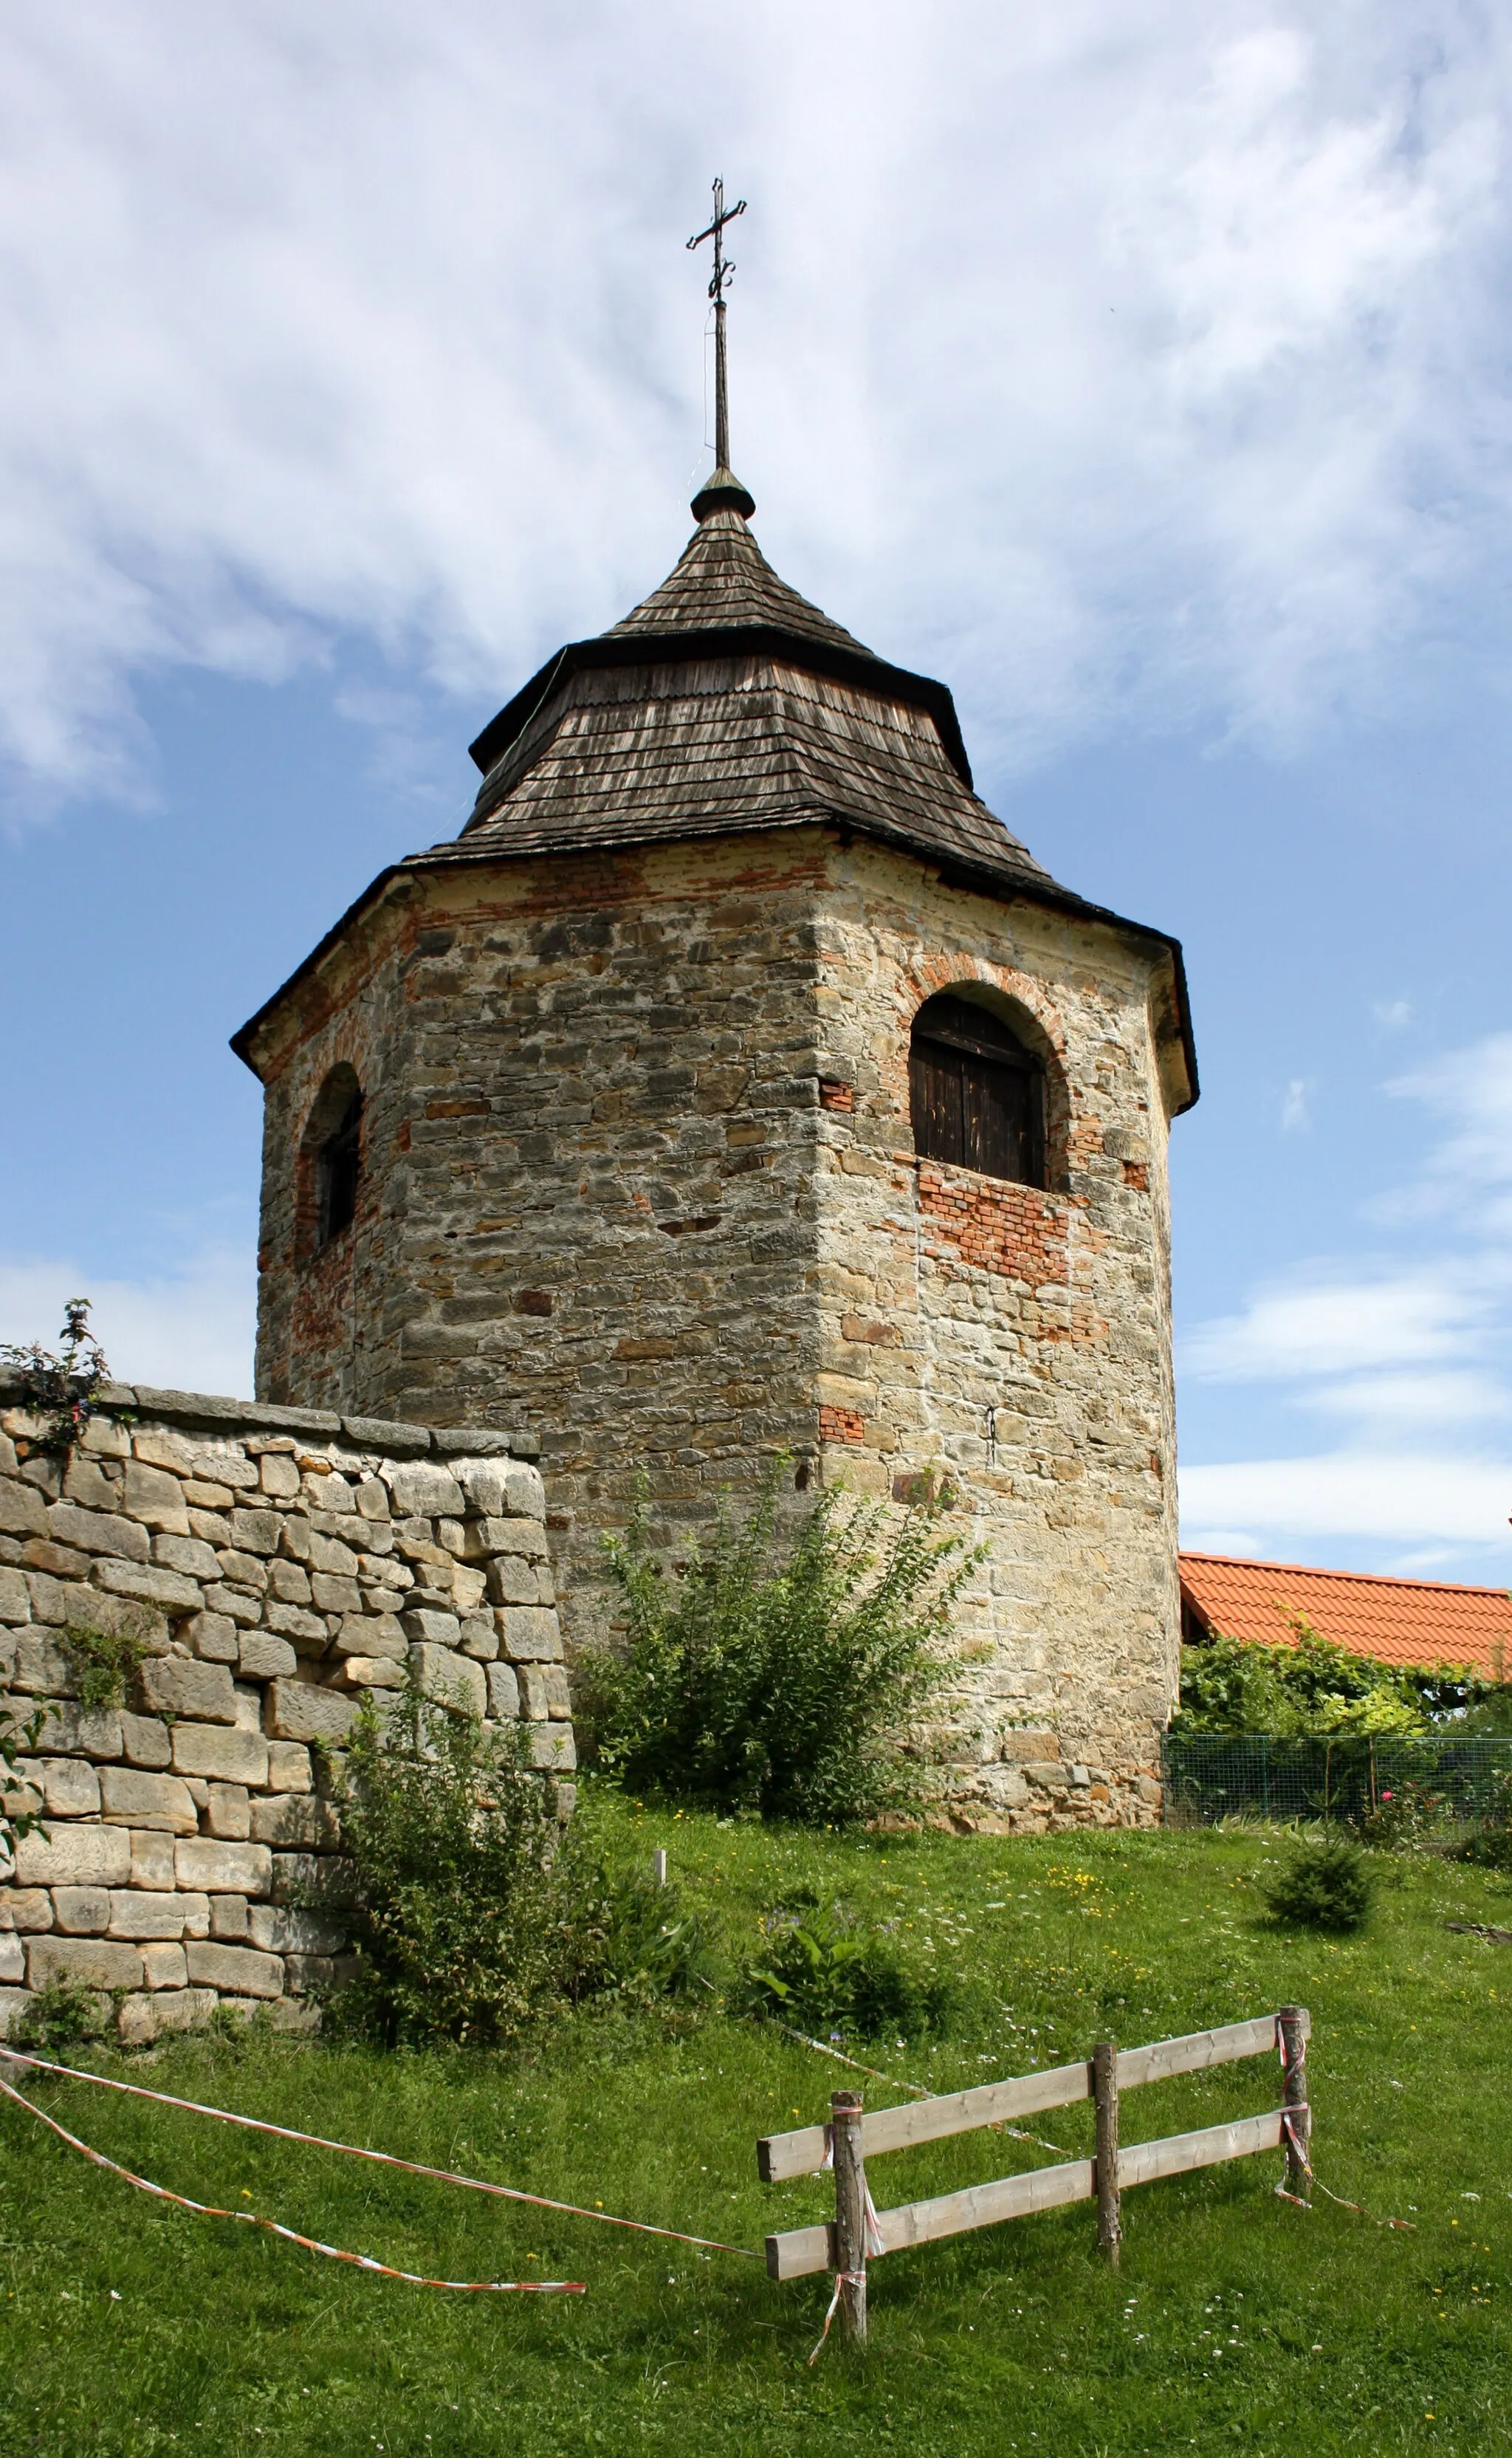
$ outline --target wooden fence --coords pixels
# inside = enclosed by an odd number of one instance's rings
[[[1306,2009],[1289,2007],[1252,2020],[1122,2052],[1105,2042],[1088,2060],[867,2114],[854,2092],[833,2094],[831,2122],[762,2138],[756,2145],[761,2180],[774,2183],[834,2166],[836,2219],[767,2237],[768,2274],[780,2281],[828,2270],[836,2277],[839,2303],[850,2336],[865,2338],[865,2259],[1081,2200],[1098,2201],[1100,2245],[1116,2266],[1120,2234],[1119,2197],[1132,2186],[1268,2150],[1286,2149],[1289,2189],[1304,2199],[1311,2176],[1305,2048],[1312,2028]],[[866,2159],[1088,2099],[1096,2105],[1096,2153],[1092,2158],[1074,2160],[877,2213],[866,2181]],[[1277,2051],[1285,2070],[1281,2108],[1167,2138],[1119,2147],[1119,2096],[1136,2086]]]

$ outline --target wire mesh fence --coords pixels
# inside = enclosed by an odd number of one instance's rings
[[[1439,1735],[1412,1739],[1350,1737],[1326,1739],[1197,1734],[1165,1736],[1162,1746],[1166,1824],[1191,1827],[1238,1816],[1278,1821],[1329,1820],[1357,1825],[1410,1787],[1438,1798],[1446,1818],[1472,1820],[1505,1814],[1512,1788],[1512,1739]]]

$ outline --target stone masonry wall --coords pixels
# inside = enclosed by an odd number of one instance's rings
[[[0,1385],[0,1702],[22,1722],[40,1707],[47,1722],[10,1805],[44,1810],[47,1832],[23,1837],[0,1884],[0,2036],[9,2036],[34,1992],[64,1981],[112,1994],[121,2038],[135,2043],[203,2019],[216,2006],[265,2010],[285,2029],[312,2023],[311,1985],[339,1979],[345,1944],[331,1778],[362,1692],[399,1686],[407,1660],[432,1697],[455,1698],[488,1719],[526,1718],[533,1760],[569,1812],[575,1750],[533,1437],[488,1428],[447,1431],[150,1389],[115,1388],[66,1460],[41,1448],[13,1378]],[[135,1640],[141,1663],[118,1706],[80,1703],[92,1635]]]

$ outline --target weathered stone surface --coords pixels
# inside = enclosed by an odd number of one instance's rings
[[[232,1723],[236,1719],[232,1676],[224,1664],[172,1656],[147,1664],[142,1667],[141,1687],[145,1703],[158,1713],[196,1719],[200,1721]]]
[[[21,1936],[9,1932],[0,1933],[0,1984],[5,1984],[0,1992],[0,2000],[9,1997],[10,1989],[24,1981],[26,1970],[26,1951]],[[0,2029],[0,2037],[9,2037],[9,2029]]]
[[[123,1712],[119,1717],[120,1753],[132,1765],[155,1769],[165,1769],[172,1764],[172,1749],[168,1726],[159,1719]]]
[[[150,1540],[145,1530],[133,1521],[118,1515],[82,1509],[62,1501],[50,1505],[46,1515],[48,1534],[57,1543],[90,1553],[106,1553],[144,1565],[150,1559]]]
[[[152,1541],[152,1560],[160,1566],[179,1572],[194,1579],[215,1583],[221,1574],[221,1564],[215,1550],[204,1540],[192,1533],[186,1536],[158,1534]]]
[[[407,1517],[432,1518],[439,1515],[462,1516],[466,1505],[463,1489],[449,1469],[432,1462],[393,1465],[384,1473],[396,1513]]]
[[[279,1603],[308,1607],[311,1601],[309,1574],[300,1562],[280,1558],[268,1564],[268,1594]]]
[[[266,1608],[263,1617],[270,1631],[287,1637],[300,1655],[323,1654],[329,1642],[329,1633],[325,1622],[320,1614],[304,1607],[270,1602]]]
[[[540,1607],[509,1606],[502,1609],[499,1617],[502,1626],[500,1634],[506,1655],[516,1663],[552,1661],[560,1658],[562,1653],[559,1619],[555,1610]]]
[[[209,1943],[191,1944],[186,1950],[189,1979],[193,1985],[214,1988],[219,1991],[263,1999],[275,1999],[283,1993],[283,1968],[279,1957],[251,1949]]]
[[[129,1880],[130,1885],[152,1891],[164,1891],[175,1887],[174,1838],[163,1830],[132,1829],[130,1839],[131,1851]]]
[[[232,1617],[215,1611],[207,1611],[190,1617],[183,1627],[183,1636],[197,1656],[205,1660],[231,1665],[238,1660],[238,1627]]]
[[[484,1666],[443,1646],[422,1642],[411,1646],[409,1663],[416,1679],[427,1697],[480,1716],[486,1712],[487,1696]]]
[[[10,1885],[0,1889],[0,1931],[9,1927],[23,1932],[45,1932],[53,1927],[52,1894],[46,1887]]]
[[[244,1680],[268,1680],[282,1675],[292,1675],[297,1669],[298,1659],[295,1648],[285,1640],[267,1631],[242,1635],[238,1653],[239,1671]]]
[[[228,1841],[247,1841],[251,1833],[251,1798],[245,1785],[211,1782],[209,1786],[205,1814],[205,1830],[214,1838]]]
[[[108,1766],[100,1772],[100,1796],[104,1816],[109,1823],[144,1827],[171,1834],[195,1834],[198,1823],[195,1804],[184,1782],[175,1776],[143,1772],[123,1766]]]
[[[332,1804],[309,1795],[290,1795],[259,1801],[251,1806],[251,1832],[254,1841],[285,1849],[336,1849],[339,1842],[339,1823]]]
[[[403,1627],[410,1641],[446,1650],[455,1649],[460,1642],[461,1629],[459,1617],[448,1612],[425,1609],[410,1609],[402,1617]]]
[[[195,2029],[210,2019],[217,2002],[213,1989],[175,1988],[163,1994],[131,1994],[122,2003],[117,2019],[118,2036],[124,2046],[147,2046],[162,2035]]]
[[[181,1478],[164,1469],[148,1465],[138,1458],[127,1463],[124,1477],[123,1507],[129,1515],[152,1530],[187,1536],[190,1531]]]
[[[3,1565],[0,1569],[0,1624],[14,1626],[27,1624],[31,1617],[30,1596],[26,1581],[20,1571],[12,1567]]]
[[[129,1941],[181,1941],[188,1922],[209,1923],[209,1896],[176,1891],[153,1891],[132,1888],[113,1892],[109,1899],[109,1936]]]
[[[357,1711],[355,1701],[333,1691],[281,1677],[269,1685],[264,1711],[266,1729],[271,1738],[288,1741],[320,1742],[338,1747],[346,1738]]]
[[[172,1738],[174,1769],[180,1775],[261,1786],[267,1779],[267,1748],[262,1736],[234,1727],[181,1722],[174,1727]]]
[[[329,1915],[280,1905],[255,1905],[249,1908],[249,1932],[252,1944],[265,1952],[331,1955],[341,1952],[346,1942],[343,1924]]]
[[[0,1478],[0,1533],[19,1537],[46,1535],[49,1530],[44,1496],[33,1485],[7,1476]]]
[[[249,1843],[240,1844],[202,1838],[179,1840],[175,1848],[176,1884],[179,1888],[201,1893],[234,1892],[259,1899],[267,1896],[272,1880],[272,1856],[263,1844]]]
[[[68,1938],[52,1934],[29,1940],[27,1951],[27,1980],[33,1991],[67,1984],[105,1989],[138,1989],[143,1986],[144,1969],[141,1952],[135,1948],[100,1938]]]
[[[146,1941],[141,1948],[144,1983],[148,1992],[184,1990],[187,1981],[187,1966],[185,1950],[181,1944],[164,1941]]]
[[[207,1899],[210,1906],[209,1921],[209,1935],[219,1943],[246,1943],[250,1935],[250,1908],[246,1898],[238,1894],[223,1893]]]
[[[529,1728],[530,1762],[537,1768],[565,1773],[571,1773],[576,1767],[575,1741],[570,1727],[561,1723],[533,1723]]]
[[[93,1764],[81,1758],[67,1757],[44,1759],[29,1762],[27,1772],[32,1782],[40,1781],[43,1809],[49,1818],[98,1817],[100,1810],[100,1780]]]
[[[268,1783],[271,1791],[278,1794],[309,1792],[313,1787],[313,1769],[309,1749],[304,1745],[280,1740],[271,1740],[268,1751]]]
[[[343,1906],[352,1901],[353,1882],[350,1865],[342,1856],[280,1850],[275,1853],[272,1897],[276,1903],[334,1907]]]
[[[516,1719],[521,1713],[520,1690],[514,1668],[507,1663],[495,1661],[487,1666],[488,1713],[496,1719]]]
[[[404,1668],[403,1662],[390,1657],[367,1657],[353,1656],[342,1659],[339,1678],[342,1687],[352,1690],[403,1688],[404,1680]]]
[[[361,1613],[363,1600],[357,1580],[316,1572],[311,1577],[312,1597],[316,1608],[328,1614],[353,1614]]]
[[[265,1617],[262,1596],[224,1581],[205,1587],[205,1604],[208,1611],[231,1621],[239,1628],[256,1626]],[[270,1606],[268,1610],[270,1615],[276,1609]]]
[[[494,1558],[489,1565],[487,1574],[487,1594],[498,1605],[535,1605],[538,1600],[538,1580],[535,1563],[521,1556],[510,1555]]]
[[[348,1655],[371,1657],[389,1656],[402,1660],[408,1650],[404,1629],[396,1616],[386,1613],[364,1613],[345,1616],[331,1645],[333,1656]]]
[[[57,1886],[52,1891],[54,1926],[58,1932],[70,1935],[102,1935],[109,1926],[112,1897],[108,1891],[96,1886]]]
[[[94,1575],[103,1591],[155,1606],[171,1617],[198,1613],[204,1609],[206,1599],[198,1584],[177,1572],[100,1558],[96,1562]]]
[[[16,1881],[21,1886],[115,1885],[127,1883],[132,1865],[129,1835],[119,1827],[81,1823],[56,1825],[47,1836],[37,1830],[18,1841],[15,1853]]]
[[[259,1557],[273,1555],[278,1552],[283,1521],[282,1514],[274,1510],[238,1507],[231,1513],[233,1545],[240,1552]]]

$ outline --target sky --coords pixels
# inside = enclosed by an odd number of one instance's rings
[[[455,832],[475,783],[465,745],[554,647],[616,620],[675,560],[711,455],[705,275],[685,251],[716,172],[751,205],[732,237],[733,453],[776,568],[884,656],[950,683],[984,798],[1062,880],[1185,941],[1204,1098],[1172,1131],[1183,1542],[1295,1561],[1503,1584],[1512,1578],[1512,21],[1478,5],[1075,0],[1015,15],[975,0],[751,0],[735,20],[669,0],[533,9],[506,0],[74,0],[67,11],[0,2],[0,844],[5,914],[0,989],[0,1339],[53,1338],[65,1297],[87,1293],[115,1369],[140,1381],[249,1393],[260,1094],[225,1043],[385,861]]]

